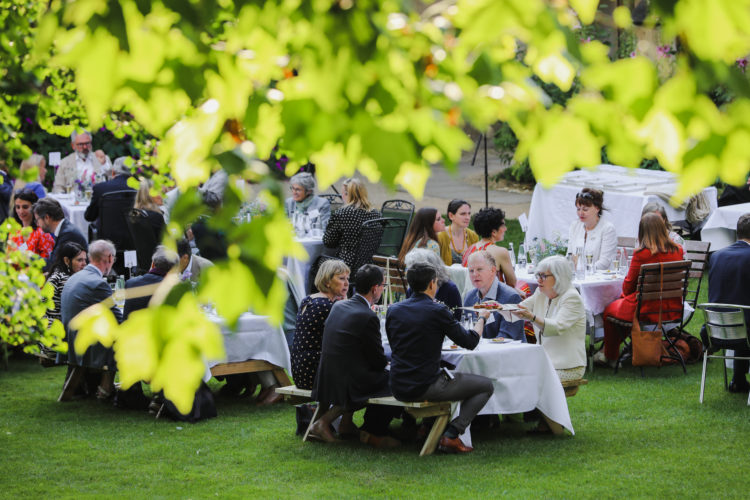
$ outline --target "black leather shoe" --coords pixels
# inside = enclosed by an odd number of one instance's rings
[[[743,381],[739,381],[732,380],[728,387],[728,391],[732,393],[746,393],[750,392],[750,383]]]

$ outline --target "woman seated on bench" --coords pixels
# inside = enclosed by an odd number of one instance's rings
[[[300,305],[296,320],[296,328],[291,351],[292,376],[297,387],[301,389],[312,389],[320,360],[324,325],[328,317],[334,302],[346,298],[349,282],[350,269],[342,260],[325,260],[320,267],[315,278],[315,285],[319,292],[304,298]]]

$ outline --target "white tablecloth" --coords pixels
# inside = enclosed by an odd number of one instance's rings
[[[221,363],[236,362],[251,360],[262,360],[291,371],[290,355],[284,333],[280,326],[275,327],[269,324],[266,316],[260,316],[245,312],[239,319],[236,331],[230,330],[222,319],[215,315],[209,315],[210,319],[221,327],[226,355],[226,359],[206,361],[208,368]],[[208,370],[208,376],[210,380],[210,370]]]
[[[461,295],[462,300],[466,298],[467,293],[474,288],[471,282],[469,275],[468,268],[463,267],[461,264],[454,264],[450,266],[446,266],[452,282],[456,285]]]
[[[657,202],[664,206],[669,220],[685,220],[685,212],[672,207],[657,195],[648,193],[661,192],[670,195],[674,193],[677,185],[676,176],[668,172],[639,169],[631,169],[610,165],[600,165],[596,171],[583,170],[568,172],[554,188],[546,189],[537,183],[533,193],[529,216],[529,226],[525,236],[527,245],[536,237],[552,240],[557,236],[567,241],[570,224],[576,220],[575,196],[584,186],[603,190],[605,211],[602,220],[607,220],[614,224],[618,236],[637,237],[638,226],[642,209],[648,202]],[[717,192],[715,187],[708,187],[703,190],[713,211],[717,208]]]
[[[81,232],[86,240],[88,241],[88,230],[90,222],[85,220],[84,214],[88,206],[87,202],[76,204],[75,198],[73,194],[49,193],[47,195],[60,202],[66,219],[73,223]]]
[[[711,242],[711,251],[719,250],[734,243],[736,239],[736,232],[737,222],[740,216],[750,212],[750,203],[732,205],[718,208],[712,212],[701,231],[701,240]]]
[[[475,350],[443,351],[443,359],[456,366],[455,371],[480,375],[493,379],[494,393],[479,414],[512,414],[526,412],[537,408],[551,420],[561,425],[574,434],[574,430],[570,418],[565,395],[561,383],[553,366],[542,346],[533,344],[511,343],[498,344],[483,338]],[[465,444],[471,445],[470,428],[460,437]],[[460,404],[453,411],[453,417],[457,416]]]
[[[309,256],[308,260],[304,261],[293,258],[287,258],[286,267],[289,274],[291,289],[298,306],[307,293],[309,282],[309,273],[311,265],[323,252],[325,248],[322,242],[322,238],[303,237],[296,240],[303,245]]]

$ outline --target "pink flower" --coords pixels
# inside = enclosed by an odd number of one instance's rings
[[[661,57],[668,57],[671,53],[671,46],[669,45],[664,45],[657,47],[657,54]]]
[[[748,61],[746,57],[742,57],[744,58],[737,59],[736,63],[738,67],[742,70],[743,73],[745,73]]]
[[[636,52],[634,51],[632,51],[629,56],[631,58],[637,57],[636,56]]]

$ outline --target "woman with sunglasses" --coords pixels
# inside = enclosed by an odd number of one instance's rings
[[[12,215],[17,222],[21,224],[22,228],[31,227],[31,232],[25,237],[22,229],[9,237],[9,242],[12,247],[17,249],[29,251],[34,253],[45,259],[49,258],[54,247],[54,241],[52,235],[43,231],[41,227],[37,227],[33,211],[33,206],[38,200],[37,194],[28,189],[14,192],[14,198],[12,210]]]
[[[567,253],[576,253],[577,248],[583,248],[583,255],[593,255],[593,266],[595,270],[605,270],[609,268],[611,263],[616,258],[617,242],[617,235],[614,225],[607,221],[601,220],[603,209],[603,191],[589,188],[584,188],[576,197],[575,203],[578,220],[572,223],[570,227]]]
[[[538,286],[533,295],[520,303],[520,316],[532,323],[536,337],[545,350],[562,381],[580,379],[584,374],[586,362],[585,340],[586,328],[586,313],[581,297],[572,283],[572,272],[568,263],[564,257],[556,255],[544,259],[538,263],[536,275]]]

